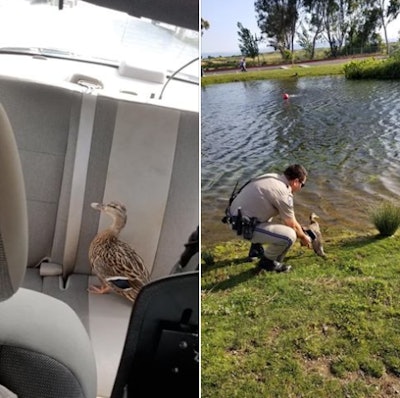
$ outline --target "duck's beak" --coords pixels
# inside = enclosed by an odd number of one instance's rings
[[[92,203],[91,202],[91,207],[94,209],[101,211],[104,207],[104,205],[100,203],[94,203],[96,202]]]

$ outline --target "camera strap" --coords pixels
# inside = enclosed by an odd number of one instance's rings
[[[251,180],[247,181],[237,192],[237,188],[239,181],[238,179],[237,181],[230,196],[228,203],[228,205],[225,210],[225,216],[220,220],[224,223],[227,223],[235,225],[236,223],[236,216],[234,221],[232,216],[231,218],[230,211],[230,207],[233,201],[244,187],[245,186],[252,181]],[[241,222],[241,217],[239,214],[240,220],[240,224]]]
[[[239,180],[237,181],[235,186],[230,197],[229,202],[229,206],[231,205],[233,201],[242,190],[251,182],[269,178],[277,178],[276,175],[266,174],[253,178],[250,179],[237,190],[237,185],[238,187]]]
[[[221,220],[223,223],[228,224],[226,223],[232,224],[233,218],[230,213],[230,207],[232,203],[234,200],[243,189],[251,182],[260,180],[268,178],[273,178],[277,179],[276,175],[270,174],[265,174],[258,177],[252,178],[250,179],[237,190],[237,187],[239,183],[239,180],[237,181],[229,199],[229,201],[228,205],[225,210],[225,215]]]

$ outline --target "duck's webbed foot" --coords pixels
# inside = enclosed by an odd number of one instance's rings
[[[93,285],[89,286],[88,291],[90,293],[98,294],[102,294],[109,293],[111,290],[110,286],[104,284],[100,286],[98,285]]]

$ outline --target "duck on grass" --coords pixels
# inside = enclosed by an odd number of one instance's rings
[[[255,276],[252,272],[253,264],[247,261],[248,242],[237,240],[215,244],[202,248],[201,310],[202,332],[202,397],[213,398],[238,396],[249,397],[349,397],[394,397],[400,390],[400,289],[398,281],[400,276],[400,237],[397,230],[389,237],[373,226],[361,234],[348,230],[321,227],[324,238],[326,257],[320,257],[296,244],[286,261],[293,264],[293,272],[285,274],[266,273]],[[379,219],[392,218],[391,213],[384,210]]]

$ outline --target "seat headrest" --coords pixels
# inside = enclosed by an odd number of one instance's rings
[[[21,164],[15,139],[12,128],[7,115],[2,105],[0,103],[0,301],[4,300],[12,296],[19,289],[24,277],[27,263],[28,243],[28,226],[26,200],[24,183]]]

